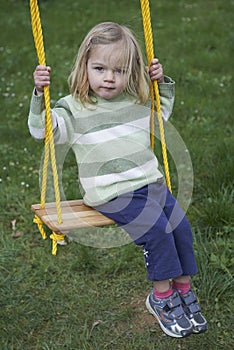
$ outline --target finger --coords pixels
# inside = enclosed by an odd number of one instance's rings
[[[161,63],[157,62],[159,61],[155,62],[157,61],[152,61],[150,67],[150,69],[155,69],[159,67],[162,67]]]
[[[154,58],[151,62],[152,65],[155,64],[159,63],[159,59],[158,58]]]
[[[48,84],[50,81],[50,73],[48,71],[44,71],[36,70],[33,75],[35,83],[38,84],[36,83],[44,84]]]
[[[49,67],[42,66],[41,65],[37,66],[34,72],[34,75],[43,75],[47,76],[50,75],[51,71],[51,67],[47,66]]]
[[[36,68],[36,70],[51,71],[51,67],[49,66],[38,65]]]
[[[160,64],[156,64],[156,65],[151,66],[149,70],[150,75],[152,75],[159,74],[163,72],[162,66]]]
[[[162,81],[164,78],[163,70],[160,68],[161,69],[157,69],[150,72],[150,76],[151,80],[157,80]]]
[[[49,85],[50,83],[50,79],[46,77],[42,77],[40,76],[38,77],[34,77],[34,81],[36,85],[45,86],[45,85]]]

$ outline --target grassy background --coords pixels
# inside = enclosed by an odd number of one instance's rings
[[[164,336],[158,326],[145,309],[144,301],[152,285],[148,282],[140,249],[131,244],[119,248],[97,249],[72,243],[65,247],[60,247],[57,257],[51,255],[50,241],[43,241],[32,222],[30,205],[39,201],[38,171],[43,147],[31,139],[27,129],[27,116],[33,84],[32,74],[37,62],[31,31],[28,1],[0,0],[0,66],[1,70],[0,93],[1,112],[0,133],[1,144],[0,153],[0,240],[0,348],[4,350],[58,350],[62,349],[77,350],[106,349],[110,350],[229,349],[233,347],[233,278],[233,155],[232,73],[233,61],[233,0],[184,0],[152,1],[151,10],[156,54],[164,65],[164,72],[176,80],[176,100],[172,121],[189,149],[193,164],[194,176],[194,188],[193,199],[187,214],[192,224],[197,261],[200,272],[193,280],[193,286],[198,292],[203,311],[209,322],[209,330],[206,334],[178,340]],[[101,21],[111,20],[130,25],[144,46],[139,1],[118,0],[86,1],[40,0],[40,6],[44,32],[47,62],[53,69],[51,94],[52,102],[68,92],[66,80],[81,40],[91,27]],[[67,197],[76,198],[76,170],[73,157],[69,154],[64,175],[64,185]],[[176,174],[171,160],[173,186],[176,192]]]

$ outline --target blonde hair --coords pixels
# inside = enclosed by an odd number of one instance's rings
[[[97,102],[92,97],[92,93],[90,89],[87,72],[87,62],[92,48],[98,45],[107,45],[121,41],[123,42],[122,49],[123,51],[121,56],[128,68],[127,73],[127,83],[125,92],[136,98],[137,101],[145,104],[149,96],[149,80],[146,72],[141,50],[137,41],[130,29],[123,25],[112,22],[104,22],[95,26],[86,36],[80,46],[73,69],[68,79],[68,82],[70,87],[70,91],[74,98],[78,98],[83,105],[87,103],[95,104]]]

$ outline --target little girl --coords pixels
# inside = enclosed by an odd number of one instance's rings
[[[164,76],[162,67],[157,58],[153,59],[146,71],[140,48],[133,34],[127,27],[109,21],[96,26],[89,32],[80,46],[74,67],[69,78],[69,82],[71,94],[59,100],[52,111],[52,120],[54,136],[56,144],[69,144],[74,151],[79,169],[79,176],[84,202],[112,219],[128,233],[137,245],[142,247],[148,273],[148,279],[153,281],[154,286],[146,301],[147,308],[157,319],[163,331],[168,335],[174,337],[184,337],[194,333],[201,333],[207,329],[207,323],[201,312],[195,294],[190,288],[190,275],[198,273],[192,245],[192,235],[190,225],[178,203],[164,184],[164,178],[158,168],[158,161],[150,147],[149,130],[150,119],[149,86],[149,79],[159,82],[162,114],[165,121],[171,116],[174,100],[174,82],[168,77]],[[45,115],[43,99],[43,89],[50,84],[50,67],[38,66],[34,73],[35,90],[32,97],[28,122],[31,135],[36,139],[43,139],[45,135]]]

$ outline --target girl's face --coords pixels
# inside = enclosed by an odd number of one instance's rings
[[[91,49],[90,55],[87,64],[87,70],[90,89],[100,97],[107,99],[111,99],[117,96],[122,93],[125,89],[127,82],[127,71],[128,67],[124,66],[121,61],[121,51],[122,53],[121,45],[121,41],[115,43],[106,45],[98,45]]]

